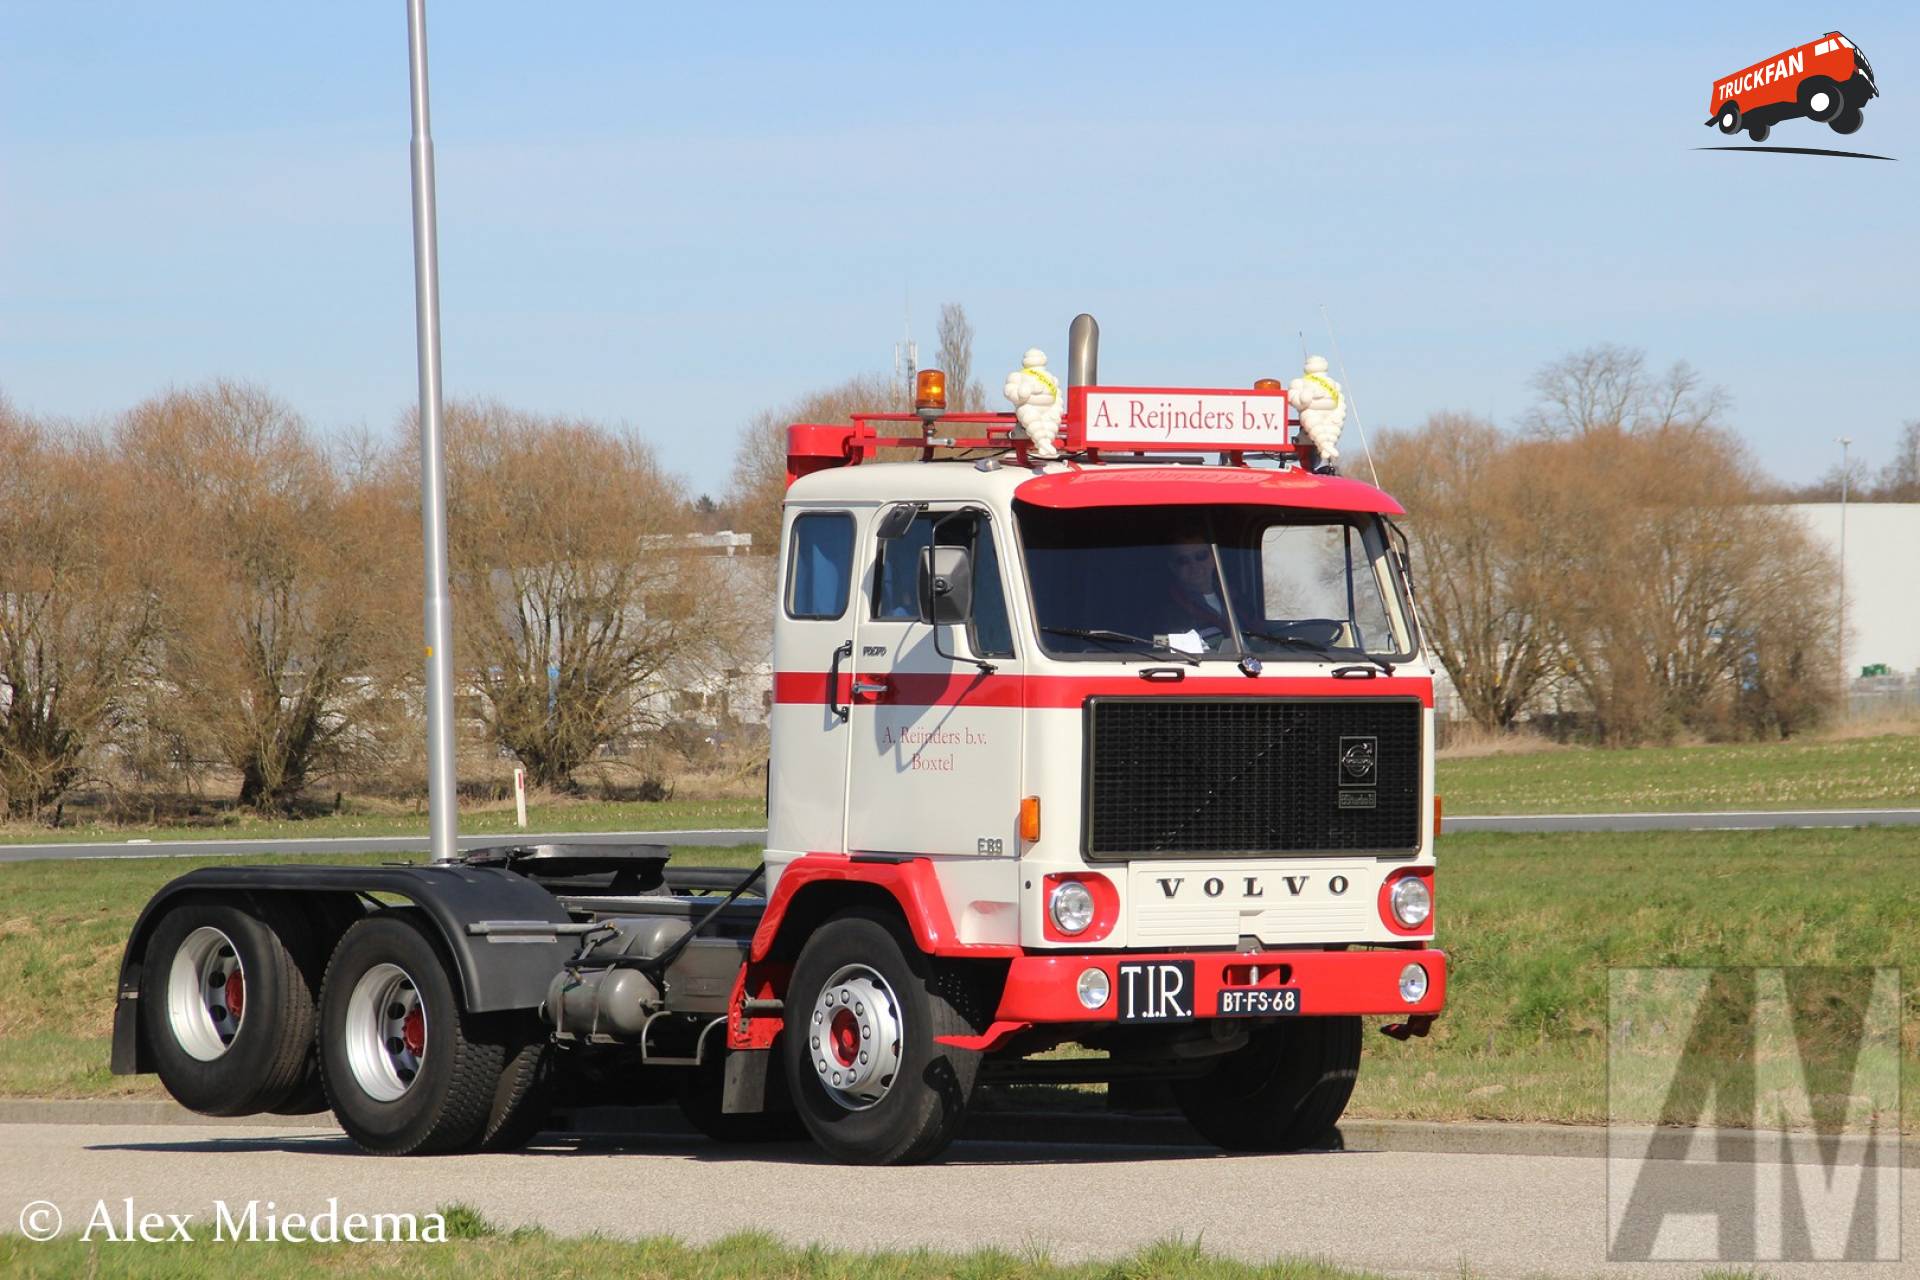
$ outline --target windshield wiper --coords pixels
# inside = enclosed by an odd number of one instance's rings
[[[1200,658],[1196,655],[1152,639],[1114,630],[1043,626],[1039,628],[1042,633],[1087,639],[1110,644],[1131,644],[1143,646],[1153,654],[1166,656],[1196,666],[1200,664]]]
[[[1242,627],[1242,635],[1312,653],[1325,658],[1329,661],[1342,661],[1355,660],[1376,665],[1385,675],[1392,675],[1394,668],[1389,662],[1363,651],[1352,649],[1340,650],[1299,637],[1250,629]]]

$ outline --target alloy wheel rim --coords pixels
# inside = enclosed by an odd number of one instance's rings
[[[246,1014],[246,982],[244,968],[232,939],[217,927],[201,926],[189,933],[175,953],[168,973],[167,1010],[169,1025],[180,1048],[198,1061],[214,1061],[226,1053],[239,1033]]]

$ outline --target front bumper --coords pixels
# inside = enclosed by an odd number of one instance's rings
[[[942,1044],[988,1051],[1029,1026],[1052,1023],[1111,1024],[1119,1020],[1119,964],[1191,961],[1194,981],[1191,1004],[1194,1022],[1215,1017],[1222,989],[1292,987],[1300,989],[1300,1016],[1375,1015],[1433,1018],[1445,1004],[1448,960],[1445,951],[1421,949],[1162,952],[1151,953],[1027,954],[1011,960],[1007,981],[991,1027],[983,1035],[942,1037]],[[1113,994],[1100,1009],[1085,1008],[1076,992],[1079,976],[1090,967],[1103,970]],[[1418,1003],[1408,1003],[1399,995],[1399,976],[1408,963],[1420,963],[1428,974],[1428,991]]]

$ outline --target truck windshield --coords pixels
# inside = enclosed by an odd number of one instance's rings
[[[1248,656],[1284,661],[1405,660],[1415,647],[1399,575],[1394,572],[1382,523],[1375,516],[1246,506],[1055,509],[1015,503],[1042,649],[1055,657],[1112,659],[1122,653],[1163,661],[1172,653],[1233,661]]]

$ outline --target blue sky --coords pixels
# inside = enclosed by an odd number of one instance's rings
[[[1684,358],[1733,396],[1735,422],[1769,471],[1800,478],[1837,461],[1836,434],[1877,465],[1920,405],[1916,213],[1920,206],[1920,13],[1911,6],[1486,6],[1131,6],[1045,7],[522,5],[440,0],[429,8],[442,241],[446,391],[632,425],[697,489],[721,490],[741,423],[813,386],[888,367],[906,304],[926,355],[940,301],[963,301],[978,329],[976,366],[991,384],[1033,343],[1059,351],[1075,311],[1099,316],[1108,382],[1235,385],[1297,366],[1300,329],[1322,350],[1321,305],[1332,312],[1356,405],[1372,430],[1452,407],[1515,419],[1540,363],[1600,340],[1644,347],[1657,364]],[[403,3],[17,3],[0,1],[0,389],[26,410],[81,419],[109,415],[166,386],[231,375],[272,387],[324,430],[390,430],[415,395]],[[1884,91],[1851,139],[1802,120],[1778,126],[1771,143],[1880,151],[1900,163],[1700,152],[1712,79],[1837,27],[1870,56]]]

